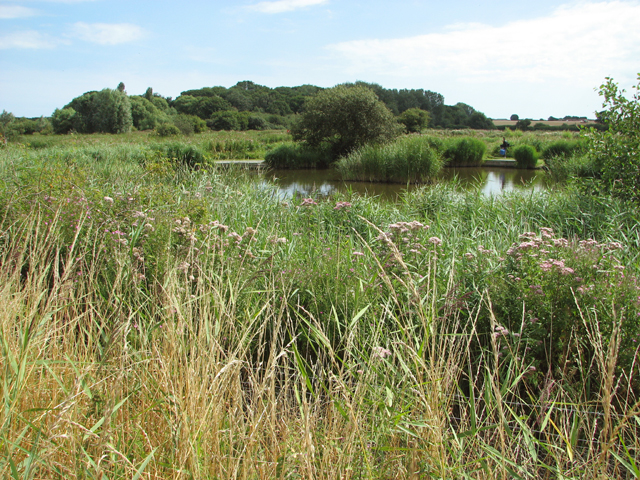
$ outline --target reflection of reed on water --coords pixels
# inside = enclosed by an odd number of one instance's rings
[[[295,195],[308,196],[327,196],[337,192],[353,191],[362,195],[379,196],[388,200],[396,200],[399,194],[417,187],[414,185],[374,183],[362,182],[346,182],[340,179],[338,173],[332,170],[280,170],[264,173],[264,179],[272,181],[278,185],[283,198],[289,198]],[[501,168],[473,167],[469,168],[448,168],[443,170],[438,181],[456,182],[461,188],[478,188],[484,195],[495,195],[505,191],[526,189],[541,190],[546,189],[548,180],[543,172],[538,170],[525,170]]]

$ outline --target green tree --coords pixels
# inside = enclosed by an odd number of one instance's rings
[[[293,139],[312,147],[318,147],[325,143],[329,145],[335,158],[347,154],[357,148],[369,143],[376,143],[388,141],[399,134],[400,129],[391,112],[378,98],[372,90],[363,86],[347,86],[341,85],[324,91],[307,101],[304,113],[299,121],[292,129]]]
[[[129,98],[124,91],[119,89],[116,90],[104,89],[97,93],[94,98],[93,123],[95,131],[109,133],[126,133],[130,131],[133,125],[131,104]]]
[[[76,111],[72,108],[68,107],[61,109],[57,109],[52,113],[51,121],[54,133],[59,134],[65,134],[70,132],[74,127],[74,118],[76,115]]]
[[[15,116],[10,112],[3,110],[0,116],[0,135],[6,138],[10,138],[12,135],[11,127],[15,120]]]
[[[79,97],[74,98],[64,109],[71,108],[76,112],[72,119],[74,129],[80,133],[92,133],[96,132],[113,133],[124,133],[130,131],[133,124],[130,99],[125,92],[106,88],[98,92],[94,91],[88,92]]]
[[[635,92],[629,99],[625,94],[625,90],[620,90],[612,78],[607,77],[599,89],[600,96],[604,98],[603,105],[604,111],[599,113],[601,119],[609,127],[604,132],[591,128],[583,134],[587,138],[588,154],[595,163],[600,166],[602,179],[605,185],[613,195],[640,202],[640,72],[637,79],[638,84],[632,87]]]
[[[404,125],[405,131],[408,133],[419,133],[426,128],[429,122],[430,118],[429,112],[423,110],[419,108],[410,108],[398,116],[398,122]]]
[[[166,113],[156,107],[152,102],[145,97],[137,96],[133,96],[129,97],[131,105],[131,110],[133,125],[137,130],[146,130],[155,129],[159,124],[169,122],[169,118]]]
[[[519,116],[517,114],[513,114],[510,116],[510,120],[513,121],[517,121],[519,120]]]

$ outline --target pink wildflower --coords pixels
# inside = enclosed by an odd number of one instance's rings
[[[373,356],[376,357],[385,358],[391,355],[391,351],[383,347],[379,346],[373,348]]]
[[[437,247],[438,246],[442,244],[442,240],[440,238],[433,236],[435,237],[430,237],[428,241]]]

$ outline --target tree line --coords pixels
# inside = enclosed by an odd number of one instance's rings
[[[162,134],[182,133],[187,134],[200,132],[207,129],[226,130],[290,129],[304,110],[307,102],[326,89],[311,85],[272,88],[249,81],[242,81],[229,88],[217,86],[183,91],[177,98],[165,97],[148,88],[143,95],[128,95],[122,82],[117,88],[87,92],[73,99],[66,105],[55,110],[50,118],[30,119],[17,119],[5,111],[0,119],[1,133],[7,136],[39,132],[64,134],[73,131],[80,133],[121,133],[136,130],[155,130]],[[486,129],[494,128],[492,121],[472,107],[463,103],[445,105],[443,95],[429,90],[419,89],[387,89],[375,83],[358,82],[342,84],[346,87],[365,87],[374,92],[377,97],[409,132],[427,127],[438,128],[463,128]]]

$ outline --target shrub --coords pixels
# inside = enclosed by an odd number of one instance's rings
[[[379,145],[366,145],[339,160],[336,166],[344,179],[349,180],[406,183],[422,183],[434,177],[442,169],[442,159],[436,150],[430,147],[428,139],[421,137],[405,137],[391,144]]]
[[[262,117],[254,115],[248,117],[248,129],[251,130],[264,130],[268,128],[268,122]]]
[[[239,112],[231,111],[221,111],[213,114],[206,122],[207,126],[213,130],[219,131],[224,130],[228,131],[235,130],[246,130],[248,127],[248,115]]]
[[[157,126],[155,131],[158,136],[165,137],[177,135],[180,135],[181,133],[180,129],[175,125],[171,123],[165,123]]]
[[[462,138],[451,140],[446,147],[443,153],[444,158],[447,165],[465,166],[478,165],[482,164],[484,155],[486,151],[486,144],[482,141],[478,139],[469,137]]]
[[[529,145],[519,145],[513,149],[513,154],[519,168],[533,168],[537,165],[538,155],[534,147]]]
[[[269,168],[278,169],[317,168],[324,168],[328,167],[332,160],[330,149],[321,147],[313,148],[302,145],[290,143],[286,143],[268,152],[265,156],[264,162]]]
[[[173,122],[184,135],[190,135],[194,133],[201,133],[207,130],[207,125],[205,121],[198,117],[193,115],[182,114],[178,114],[172,118]]]

